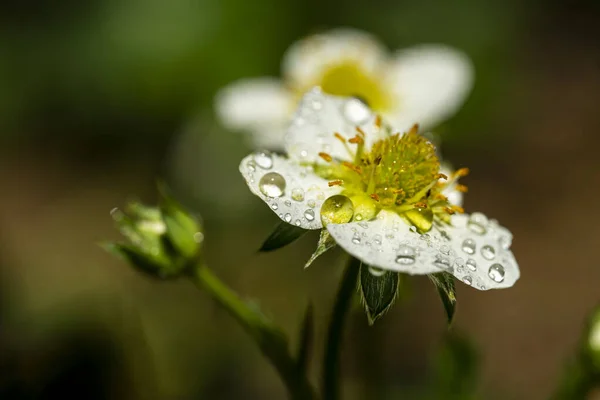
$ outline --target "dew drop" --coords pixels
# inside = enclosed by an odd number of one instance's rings
[[[463,278],[463,282],[468,285],[471,286],[472,284],[472,277],[468,275],[464,277]]]
[[[286,181],[281,174],[275,172],[271,172],[266,174],[260,179],[259,184],[259,189],[265,196],[273,198],[283,196],[286,185]]]
[[[291,196],[293,200],[298,201],[300,202],[304,200],[304,190],[301,188],[294,188],[293,190],[292,188]]]
[[[380,277],[384,275],[386,271],[380,268],[372,266],[369,266],[368,270],[371,275],[376,277]]]
[[[284,216],[284,220],[289,223],[290,222],[291,222],[292,217],[290,213],[286,213]]]
[[[363,219],[363,218],[362,214],[358,213],[357,213],[354,218],[354,220],[358,221],[362,221]]]
[[[251,160],[249,160],[246,164],[247,169],[251,172],[257,171],[256,170],[256,165],[255,161]]]
[[[382,239],[381,235],[377,234],[375,236],[374,234],[373,240],[377,245],[381,245],[382,243]]]
[[[272,168],[273,164],[273,160],[271,155],[269,152],[263,151],[264,152],[259,152],[254,154],[253,157],[254,162],[261,168],[267,170]]]
[[[304,211],[304,216],[306,220],[310,222],[314,220],[315,219],[315,215],[313,210],[309,209],[308,209]]]
[[[348,197],[341,195],[330,196],[327,200],[325,200],[321,208],[320,214],[323,225],[326,225],[332,223],[340,224],[349,222],[352,218],[354,213],[354,207],[352,202]]]
[[[294,223],[295,223],[296,226],[300,226],[301,225],[301,221],[300,219],[296,219]]]
[[[313,101],[312,99],[311,105],[314,110],[321,110],[323,106],[323,103],[322,105],[321,101],[314,99]]]
[[[279,208],[277,203],[273,203],[271,206],[271,207],[273,210],[277,210]]]
[[[311,200],[308,200],[307,204],[310,208],[314,208],[316,205],[316,203],[314,199],[309,199]]]
[[[355,98],[351,98],[344,104],[343,109],[343,114],[346,119],[351,123],[355,125],[359,125],[367,121],[370,117],[371,113],[368,107],[360,100]]]
[[[410,229],[411,232],[416,233],[417,231],[417,230],[416,226],[411,226]]]
[[[441,252],[446,255],[448,255],[450,252],[450,248],[446,245],[442,245],[440,248],[440,252]]]
[[[476,244],[474,240],[472,239],[465,239],[462,244],[462,250],[467,254],[471,255],[475,253],[476,249]]]
[[[477,267],[476,261],[473,259],[468,259],[466,263],[466,266],[472,271],[476,271]]]
[[[396,263],[404,265],[411,265],[415,263],[416,253],[414,248],[406,245],[402,245],[398,248],[397,255],[395,261]]]
[[[494,282],[499,283],[503,282],[505,277],[505,271],[504,267],[500,264],[498,263],[494,263],[496,264],[491,265],[488,271],[488,275]]]
[[[361,242],[361,238],[359,234],[355,232],[352,238],[352,243],[356,244],[360,244]]]
[[[290,200],[285,200],[284,204],[286,205],[284,206],[291,207],[292,204]]]
[[[460,267],[464,266],[465,261],[464,260],[464,259],[459,257],[455,259],[455,264]]]
[[[467,225],[471,231],[475,233],[480,235],[484,235],[487,231],[486,226],[488,223],[487,217],[483,214],[479,213],[473,213],[470,217]]]
[[[495,250],[492,246],[486,245],[481,248],[481,253],[484,258],[488,260],[493,260],[495,257]]]
[[[501,246],[504,250],[508,250],[511,246],[511,238],[507,236],[504,235],[499,238],[500,247]]]
[[[437,267],[446,270],[451,270],[452,268],[452,264],[449,258],[445,256],[439,254],[437,255],[436,256],[436,260],[432,263]]]

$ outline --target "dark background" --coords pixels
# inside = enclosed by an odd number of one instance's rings
[[[73,392],[85,398],[147,399],[220,398],[284,398],[283,385],[243,331],[206,296],[186,282],[160,284],[147,280],[97,247],[99,240],[119,238],[108,211],[134,197],[153,203],[155,178],[166,177],[180,200],[204,216],[207,256],[213,270],[241,294],[254,299],[294,337],[309,298],[316,304],[316,338],[322,338],[341,271],[342,253],[333,250],[304,272],[302,266],[314,247],[314,234],[272,255],[255,253],[277,218],[250,194],[237,170],[240,159],[251,150],[238,134],[223,131],[213,118],[212,99],[218,89],[232,80],[247,76],[278,75],[282,54],[293,41],[310,33],[344,25],[376,34],[391,50],[430,41],[462,48],[473,60],[476,70],[475,88],[461,112],[438,129],[444,140],[444,155],[455,164],[470,166],[466,211],[482,211],[513,230],[513,250],[521,266],[521,279],[509,290],[482,292],[460,285],[455,329],[469,336],[482,356],[478,396],[488,399],[545,399],[555,389],[578,340],[585,316],[600,300],[600,206],[600,108],[600,1],[430,1],[170,0],[12,1],[0,4],[0,393],[7,398],[51,398]],[[343,370],[346,399],[393,398],[429,383],[431,364],[446,328],[442,306],[427,278],[412,278],[411,292],[371,329],[358,307],[351,317],[344,343]],[[314,357],[313,374],[318,377],[319,357]]]

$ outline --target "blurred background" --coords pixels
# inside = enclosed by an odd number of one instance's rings
[[[244,332],[205,295],[186,282],[160,283],[148,280],[102,250],[97,242],[119,238],[108,211],[134,198],[155,202],[155,178],[164,177],[182,202],[204,216],[207,258],[214,271],[240,294],[253,299],[295,338],[307,302],[314,302],[317,339],[312,371],[317,379],[326,324],[342,269],[343,253],[332,250],[305,271],[302,267],[317,239],[311,234],[279,252],[258,255],[256,251],[278,220],[259,199],[251,195],[238,172],[238,161],[252,149],[239,133],[223,131],[213,116],[212,99],[219,88],[237,78],[279,74],[282,54],[292,42],[308,34],[344,25],[375,33],[391,50],[430,41],[452,45],[468,53],[476,68],[475,88],[462,110],[438,129],[443,139],[445,157],[457,166],[469,166],[467,211],[482,211],[513,230],[513,250],[520,264],[522,277],[510,290],[480,292],[460,284],[454,329],[469,338],[478,353],[477,399],[545,399],[554,391],[575,348],[586,316],[600,300],[599,230],[600,162],[600,3],[593,0],[420,1],[264,0],[95,0],[85,1],[5,1],[0,6],[0,398],[51,398],[72,394],[91,399],[281,399],[286,393],[276,374]],[[368,327],[364,313],[357,307],[348,321],[342,360],[345,399],[410,398],[433,382],[447,322],[436,292],[426,278],[412,278],[409,292],[375,327]]]

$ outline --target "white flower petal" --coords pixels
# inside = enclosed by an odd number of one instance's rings
[[[382,210],[374,220],[348,223],[344,224],[327,224],[327,229],[335,240],[345,251],[369,265],[384,269],[418,275],[440,272],[445,270],[435,263],[438,251],[428,245],[428,241],[419,234],[411,230],[409,225],[395,213]]]
[[[229,85],[219,91],[215,99],[215,109],[220,120],[228,129],[237,130],[245,130],[251,132],[254,142],[257,146],[281,149],[283,143],[284,133],[294,107],[293,95],[285,88],[279,80],[272,78],[257,78],[240,80]]]
[[[482,213],[474,213],[470,215],[459,214],[453,215],[451,221],[452,226],[443,228],[450,240],[448,244],[451,248],[449,256],[452,268],[449,272],[462,281],[480,290],[504,288],[513,286],[520,276],[518,265],[510,248],[512,241],[512,234],[505,228],[499,225],[497,221],[488,219]]]
[[[354,137],[357,133],[356,126],[360,127],[365,134],[365,148],[368,149],[373,143],[382,138],[383,130],[377,129],[375,125],[375,116],[370,109],[357,99],[336,96],[325,94],[318,88],[314,88],[304,95],[288,129],[285,138],[285,147],[289,157],[300,162],[323,162],[318,153],[324,152],[339,160],[353,160],[352,156],[342,142],[335,137],[333,133],[338,133],[347,139]],[[351,150],[355,151],[357,145],[347,144]]]
[[[245,157],[242,161],[239,168],[251,191],[269,205],[272,211],[284,221],[306,229],[319,229],[323,227],[320,217],[320,211],[324,200],[333,195],[338,194],[341,190],[340,186],[329,187],[328,182],[314,174],[311,167],[303,167],[285,158],[276,155],[263,152],[258,152]]]
[[[449,201],[452,205],[456,205],[462,207],[463,203],[463,193],[456,190],[456,183],[452,183],[452,184],[445,188],[442,192],[443,195],[447,197]],[[440,173],[444,174],[450,178],[454,171],[452,167],[447,163],[442,162],[440,168]],[[439,180],[443,183],[445,182],[444,178]]]
[[[296,88],[307,88],[317,83],[326,68],[349,61],[358,65],[366,72],[375,72],[380,66],[386,55],[386,49],[377,41],[375,37],[367,33],[353,29],[345,28],[338,28],[328,32],[307,37],[296,42],[285,53],[283,61],[283,73],[287,80]]]
[[[402,130],[407,129],[414,124],[418,123],[426,127],[434,126],[455,113],[463,103],[472,88],[473,82],[473,67],[468,57],[462,53],[449,47],[438,45],[422,45],[399,52],[389,68],[387,78],[391,89],[397,99],[398,109],[390,111],[387,115],[395,128]]]
[[[480,290],[512,287],[520,275],[518,265],[510,249],[512,236],[508,230],[498,225],[497,221],[488,221],[482,214],[476,213],[470,216],[456,214],[452,218],[452,226],[435,227],[429,232],[423,235],[413,232],[405,222],[395,213],[382,211],[375,220],[364,222],[354,222],[346,224],[331,224],[326,227],[339,245],[352,255],[367,264],[384,269],[413,274],[427,274],[445,271],[451,273],[461,281]]]

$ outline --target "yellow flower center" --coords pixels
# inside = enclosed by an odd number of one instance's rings
[[[364,132],[357,128],[357,136],[347,141],[340,135],[334,135],[337,139],[343,141],[353,159],[353,162],[341,162],[324,153],[319,154],[328,164],[315,166],[315,172],[329,181],[330,186],[343,186],[342,195],[348,197],[354,205],[354,220],[368,220],[374,218],[381,209],[391,210],[397,213],[422,232],[430,231],[434,218],[449,222],[449,215],[457,211],[462,212],[461,208],[450,204],[448,200],[442,193],[445,188],[467,173],[466,169],[459,170],[451,178],[439,173],[440,163],[432,143],[418,133],[416,124],[410,131],[404,134],[393,134],[375,143],[368,153],[364,151]],[[466,190],[464,186],[457,186]]]
[[[377,111],[383,111],[388,110],[393,106],[391,97],[382,86],[380,81],[366,71],[355,60],[345,60],[327,67],[311,86],[320,86],[324,92],[333,95],[348,97],[356,97],[368,104],[371,109]]]

